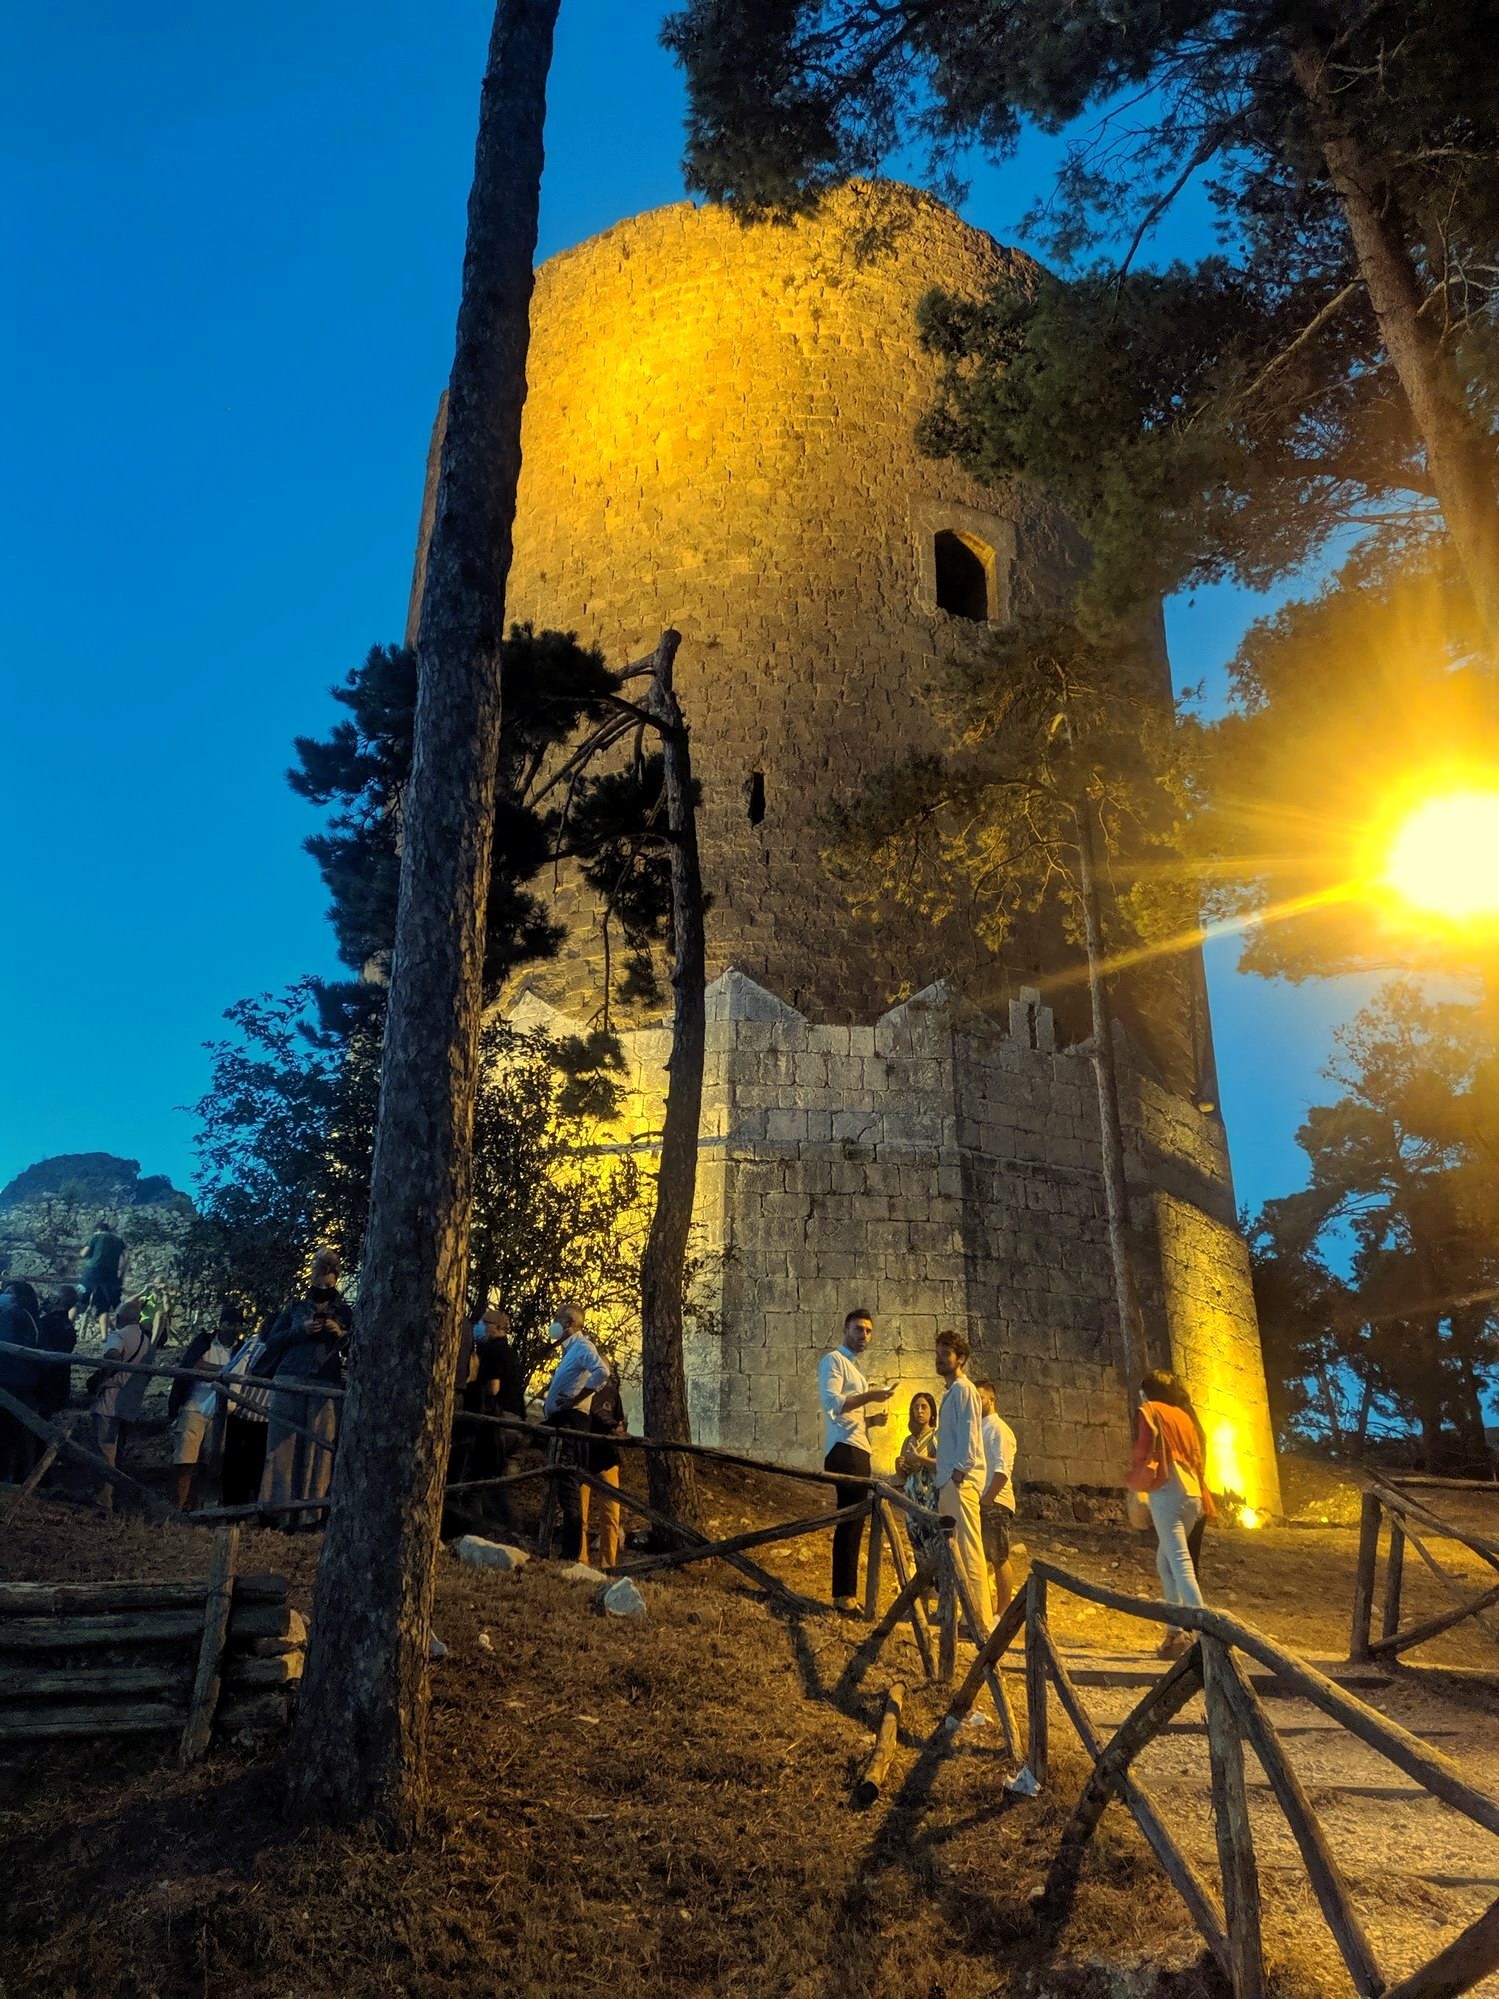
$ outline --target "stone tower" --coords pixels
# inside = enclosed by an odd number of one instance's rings
[[[628,221],[543,266],[537,275],[509,618],[573,630],[617,663],[646,654],[667,624],[684,634],[676,672],[700,780],[712,987],[699,1206],[701,1240],[722,1251],[720,1335],[688,1354],[697,1434],[808,1462],[819,1453],[814,1366],[851,1304],[872,1308],[891,1373],[925,1387],[938,1326],[963,1324],[1022,1436],[1023,1476],[1069,1484],[1111,1481],[1124,1453],[1121,1392],[1109,1362],[1112,1316],[1084,997],[1070,949],[1051,929],[1025,922],[996,954],[961,914],[937,927],[901,909],[857,916],[822,862],[822,808],[931,736],[928,700],[950,657],[1020,605],[1060,598],[1083,555],[1073,531],[1039,493],[988,489],[917,451],[913,433],[939,372],[917,343],[915,306],[932,285],[970,294],[1035,269],[924,195],[847,189],[814,220],[745,230],[722,211],[684,203]],[[1259,1348],[1221,1125],[1195,1108],[1208,1047],[1199,976],[1143,977],[1121,996],[1121,1077],[1131,1141],[1132,1225],[1156,1350],[1188,1371],[1207,1422],[1254,1502],[1275,1504],[1275,1477]],[[601,943],[579,884],[557,889],[571,939],[510,1001],[521,1019],[558,1028],[594,1016],[602,993]],[[658,1125],[666,1037],[647,1021],[628,1034],[636,1131]],[[870,220],[892,225],[882,247],[861,253],[855,239]]]

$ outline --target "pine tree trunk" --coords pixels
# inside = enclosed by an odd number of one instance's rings
[[[1430,479],[1490,642],[1499,640],[1499,510],[1496,506],[1491,445],[1475,426],[1431,320],[1422,313],[1425,301],[1408,247],[1392,223],[1387,191],[1340,114],[1323,52],[1303,44],[1291,55],[1295,78],[1310,107],[1314,132],[1348,224],[1359,266],[1389,356],[1425,450]]]
[[[1414,1396],[1422,1437],[1423,1469],[1430,1474],[1441,1474],[1447,1469],[1450,1457],[1450,1441],[1444,1426],[1444,1398],[1441,1363],[1441,1341],[1440,1320],[1434,1317],[1419,1321],[1418,1342],[1422,1362]]]
[[[1362,1460],[1366,1451],[1368,1427],[1374,1400],[1374,1380],[1372,1371],[1363,1379],[1354,1435],[1355,1439],[1353,1454],[1355,1460]]]
[[[706,941],[688,729],[673,689],[672,671],[679,635],[663,634],[648,705],[660,724],[667,803],[673,926],[673,1032],[655,1207],[641,1267],[643,1409],[645,1435],[668,1441],[691,1442],[683,1347],[686,1256],[695,1198],[705,1050]],[[650,1503],[673,1518],[690,1522],[696,1514],[696,1481],[691,1459],[676,1453],[647,1453]]]
[[[499,656],[517,484],[548,69],[559,0],[499,0],[484,78],[455,354],[418,640],[419,679],[412,772],[405,803],[400,891],[386,1027],[380,1106],[352,1368],[289,1769],[293,1800],[305,1810],[336,1823],[373,1817],[390,1838],[409,1837],[424,1806],[428,1635],[467,1257],[483,940],[500,720]]]
[[[1343,1456],[1344,1438],[1339,1419],[1336,1398],[1333,1391],[1330,1375],[1325,1364],[1317,1368],[1316,1375],[1329,1428],[1329,1434],[1333,1455]]]
[[[1099,1105],[1103,1179],[1108,1236],[1113,1273],[1117,1327],[1117,1357],[1132,1435],[1137,1407],[1137,1387],[1147,1368],[1143,1321],[1130,1250],[1128,1198],[1111,1017],[1104,972],[1104,944],[1097,884],[1093,812],[1086,798],[1075,808],[1078,834],[1079,880],[1093,1035],[1093,1062]]]

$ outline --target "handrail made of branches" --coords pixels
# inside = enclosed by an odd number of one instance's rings
[[[1024,1589],[995,1628],[931,1740],[934,1748],[946,1747],[972,1703],[984,1668],[997,1668],[1012,1643],[1024,1634],[1028,1715],[1025,1769],[1010,1789],[1026,1796],[1048,1784],[1050,1695],[1054,1693],[1093,1767],[1057,1848],[1039,1904],[1040,1919],[1057,1932],[1071,1914],[1086,1853],[1109,1801],[1123,1802],[1183,1901],[1237,1999],[1269,1999],[1261,1935],[1261,1895],[1245,1779],[1244,1744],[1254,1752],[1297,1847],[1315,1898],[1361,1999],[1433,1999],[1466,1991],[1499,1967],[1499,1900],[1412,1975],[1391,1986],[1383,1975],[1321,1824],[1242,1660],[1265,1669],[1279,1687],[1310,1702],[1440,1800],[1489,1832],[1499,1833],[1499,1801],[1471,1785],[1457,1764],[1257,1630],[1226,1613],[1136,1598],[1036,1560]],[[1048,1592],[1052,1588],[1150,1623],[1189,1632],[1197,1641],[1107,1737],[1091,1715],[1049,1631]],[[1199,1694],[1204,1695],[1215,1829],[1222,1880],[1221,1898],[1178,1847],[1133,1768],[1142,1750]]]
[[[1393,1659],[1471,1619],[1492,1642],[1499,1643],[1499,1625],[1489,1621],[1488,1613],[1499,1610],[1499,1580],[1479,1592],[1439,1560],[1428,1545],[1429,1539],[1447,1539],[1465,1548],[1489,1568],[1499,1573],[1499,1543],[1460,1527],[1413,1497],[1403,1481],[1400,1488],[1372,1474],[1363,1493],[1349,1652],[1352,1660]],[[1448,1609],[1403,1626],[1401,1620],[1406,1545],[1412,1547],[1450,1600]],[[1389,1538],[1379,1636],[1372,1633],[1382,1523],[1388,1514]]]

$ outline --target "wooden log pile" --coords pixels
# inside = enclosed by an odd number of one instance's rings
[[[0,1585],[0,1746],[59,1738],[158,1734],[178,1736],[182,1761],[202,1755],[212,1737],[235,1738],[271,1734],[285,1727],[303,1667],[306,1625],[290,1603],[284,1576],[234,1574],[237,1529],[220,1533],[212,1572],[204,1583],[14,1583]]]

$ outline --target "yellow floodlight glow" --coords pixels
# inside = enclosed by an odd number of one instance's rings
[[[1442,792],[1413,807],[1398,824],[1389,845],[1382,883],[1410,906],[1457,924],[1499,919],[1499,787],[1469,787]]]
[[[1242,1495],[1247,1483],[1236,1431],[1231,1421],[1224,1419],[1214,1426],[1210,1440],[1210,1454],[1208,1470],[1213,1489],[1227,1494]],[[1243,1503],[1233,1517],[1236,1525],[1253,1530],[1265,1525],[1264,1515],[1250,1505]]]

